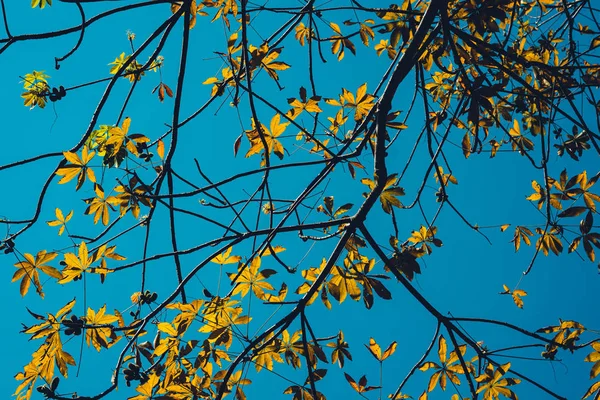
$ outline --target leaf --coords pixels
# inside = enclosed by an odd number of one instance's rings
[[[398,207],[402,206],[401,202],[396,198],[405,195],[404,189],[396,185],[397,181],[397,174],[392,174],[388,176],[384,188],[379,198],[383,208],[384,212],[390,214],[393,206]],[[366,185],[372,190],[374,189],[376,185],[374,181],[370,179],[365,178],[360,181]]]
[[[379,361],[381,361],[381,349],[379,345],[377,344],[373,338],[370,338],[369,346],[365,345],[372,355]]]
[[[48,225],[54,227],[54,226],[58,226],[60,227],[58,233],[59,237],[63,233],[66,227],[66,223],[72,218],[73,214],[73,210],[72,210],[68,213],[66,217],[65,218],[62,212],[59,208],[55,209],[56,220],[50,221],[47,222]]]
[[[600,35],[598,35],[591,41],[589,50],[595,49],[595,48],[600,46]]]
[[[31,8],[35,8],[38,7],[41,9],[42,9],[47,5],[51,6],[52,4],[52,0],[31,0]]]
[[[503,287],[504,291],[499,293],[502,294],[507,294],[512,295],[513,300],[517,307],[522,309],[524,304],[522,298],[522,297],[527,296],[527,292],[524,292],[526,291],[520,289],[516,289],[513,291],[510,290],[507,285],[503,285]]]
[[[536,229],[536,231],[540,236],[536,243],[536,248],[541,249],[543,253],[547,256],[550,251],[556,255],[562,252],[563,248],[561,240],[557,237],[558,231],[554,226],[548,231],[544,231],[539,228]]]
[[[345,204],[336,209],[337,210],[333,213],[333,217],[337,217],[345,213],[350,210],[353,206],[354,205],[350,203],[346,203],[348,204]]]
[[[236,139],[234,143],[234,157],[237,156],[238,151],[241,144],[242,135],[240,134]]]
[[[584,361],[588,362],[592,362],[594,363],[590,371],[590,379],[596,378],[600,373],[600,341],[592,343],[593,352],[589,353],[586,357]]]
[[[331,360],[332,364],[337,362],[340,368],[344,368],[345,358],[352,360],[352,356],[348,349],[349,349],[348,343],[344,341],[344,334],[340,331],[337,336],[336,343],[328,343],[327,346],[335,349],[332,351]]]
[[[86,325],[93,326],[98,326],[98,327],[86,329],[86,342],[88,346],[93,345],[96,350],[99,351],[103,348],[108,348],[115,344],[118,340],[118,337],[113,329],[106,326],[118,321],[116,316],[105,313],[106,309],[106,304],[96,312],[89,308],[84,319]]]
[[[599,390],[600,390],[600,381],[598,381],[591,385],[583,396],[582,399],[585,399],[595,393]]]
[[[512,292],[512,296],[514,301],[517,306],[518,307],[522,309],[524,304],[522,298],[522,297],[527,296],[527,293],[523,290],[517,289]]]
[[[325,99],[326,103],[330,105],[340,107],[344,110],[348,108],[354,110],[354,120],[359,121],[366,117],[374,106],[375,97],[367,93],[367,84],[365,83],[357,89],[356,95],[342,87],[342,93],[339,97],[339,100],[333,99]],[[341,50],[339,54],[343,54],[343,50]]]
[[[516,399],[517,397],[514,392],[510,389],[508,387],[519,384],[521,380],[514,378],[506,378],[504,377],[510,368],[511,364],[510,362],[500,366],[499,365],[495,371],[491,364],[488,364],[484,372],[484,373],[474,378],[479,384],[476,393],[484,392],[485,399],[499,398],[499,394],[512,399]]]
[[[361,393],[367,392],[373,390],[377,389],[380,387],[370,386],[366,386],[367,384],[367,379],[365,375],[364,375],[360,378],[358,384],[349,374],[345,373],[344,374],[344,375],[346,379],[351,386],[356,392]]]
[[[226,264],[230,264],[239,262],[241,260],[241,256],[230,256],[233,247],[229,247],[225,252],[215,257],[211,260],[211,262],[223,265]]]
[[[157,153],[161,160],[165,159],[164,158],[164,154],[165,150],[164,142],[162,140],[158,140],[157,143]]]
[[[558,214],[558,218],[572,217],[580,215],[588,210],[588,208],[587,207],[573,206],[574,207],[570,207]]]
[[[471,153],[471,144],[470,135],[471,135],[468,131],[463,137],[461,144],[464,157],[468,159]]]
[[[37,292],[44,299],[44,294],[40,280],[38,271],[41,271],[50,276],[57,279],[62,279],[62,274],[56,269],[46,264],[57,257],[57,253],[53,252],[48,253],[44,250],[40,250],[34,258],[31,254],[27,253],[24,254],[25,260],[13,265],[18,268],[13,275],[12,282],[14,282],[21,279],[20,290],[21,296],[25,296],[27,293],[31,283],[33,282]]]
[[[530,237],[533,236],[533,233],[529,228],[521,226],[516,226],[514,236],[511,242],[514,242],[515,252],[517,252],[520,248],[521,241],[522,239],[524,243],[529,246],[531,243]]]
[[[319,113],[323,111],[318,104],[321,99],[321,96],[314,96],[309,99],[306,98],[306,90],[304,87],[300,87],[299,93],[300,95],[300,99],[293,98],[289,98],[287,101],[292,108],[286,114],[289,118],[294,119],[296,118],[304,111],[315,113]]]
[[[393,341],[386,349],[383,354],[381,358],[382,361],[386,359],[394,353],[397,347],[397,342],[395,341]]]
[[[429,361],[422,364],[419,368],[422,372],[431,369],[435,370],[429,381],[428,385],[427,392],[433,391],[439,382],[441,389],[445,391],[448,379],[455,385],[460,385],[460,380],[456,374],[464,374],[464,369],[459,363],[458,351],[464,356],[466,349],[466,345],[462,345],[453,351],[448,356],[448,349],[446,341],[442,334],[438,339],[438,355],[440,362],[439,366],[437,363]]]
[[[270,245],[264,249],[261,253],[260,255],[263,256],[267,256],[271,255],[275,253],[276,254],[282,252],[286,250],[283,246],[278,245],[274,246]]]
[[[23,381],[16,389],[15,394],[19,400],[24,399],[29,399],[34,385],[38,378],[50,382],[54,381],[55,366],[57,366],[60,372],[64,377],[68,377],[68,365],[75,365],[75,360],[68,352],[64,351],[60,333],[61,327],[66,316],[72,309],[75,304],[75,298],[60,309],[54,314],[47,313],[47,317],[36,316],[36,314],[30,313],[39,321],[43,321],[38,324],[25,328],[22,332],[26,334],[31,335],[31,339],[45,339],[42,344],[32,355],[32,361],[24,367],[24,371],[17,374],[14,378],[19,381]]]
[[[87,146],[84,146],[82,151],[81,158],[76,153],[68,152],[63,152],[65,159],[69,162],[55,172],[56,175],[62,176],[58,183],[63,184],[68,182],[77,177],[77,181],[76,190],[79,190],[87,178],[89,180],[95,184],[96,179],[92,169],[87,166],[87,165],[95,155],[95,152],[89,152]]]
[[[172,98],[173,97],[173,93],[170,87],[162,82],[157,86],[156,86],[152,92],[153,93],[157,91],[158,91],[158,97],[160,102],[163,102],[165,98],[165,94]]]
[[[171,323],[166,322],[162,322],[157,324],[157,329],[162,332],[166,333],[167,335],[175,337],[178,336],[178,333]]]
[[[247,158],[262,152],[267,154],[274,153],[279,159],[283,159],[284,155],[284,149],[280,141],[275,138],[279,137],[284,131],[289,124],[289,122],[282,123],[280,114],[276,114],[271,120],[270,129],[261,123],[259,128],[256,121],[252,120],[252,128],[254,129],[245,132],[248,139],[250,141],[251,147],[247,152],[245,156]],[[265,162],[263,158],[262,166]]]

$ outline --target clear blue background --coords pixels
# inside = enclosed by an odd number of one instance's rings
[[[543,217],[524,198],[531,193],[530,181],[544,179],[519,153],[503,152],[491,161],[485,153],[464,160],[460,148],[446,148],[459,186],[449,188],[451,200],[470,222],[485,226],[513,223],[506,233],[496,228],[483,230],[493,245],[468,228],[452,211],[446,208],[436,223],[443,246],[421,262],[423,273],[413,283],[440,311],[462,316],[502,319],[531,330],[558,323],[558,318],[573,319],[592,329],[598,326],[597,303],[598,276],[595,265],[575,254],[539,257],[533,270],[520,285],[528,294],[523,311],[516,308],[509,296],[498,296],[503,284],[514,287],[533,255],[532,247],[515,254],[510,240],[515,225],[543,224]],[[35,70],[46,70],[52,86],[71,86],[108,76],[108,63],[130,48],[125,33],[129,29],[137,34],[137,45],[171,14],[166,4],[115,15],[86,29],[83,46],[56,71],[53,60],[69,51],[79,36],[75,33],[56,39],[15,43],[0,58],[3,94],[0,98],[3,134],[0,165],[47,152],[71,149],[85,131],[105,83],[69,92],[66,98],[43,109],[29,110],[22,106],[20,76]],[[372,336],[384,347],[395,339],[399,344],[397,352],[384,365],[384,397],[393,392],[410,367],[417,361],[432,337],[436,321],[398,285],[388,281],[394,299],[388,303],[376,297],[373,309],[367,313],[362,304],[348,300],[327,313],[319,301],[306,312],[317,336],[329,336],[343,330],[354,359],[343,370],[357,379],[366,372],[370,385],[378,385],[378,365],[363,346]],[[17,386],[12,377],[30,360],[30,353],[40,345],[18,333],[23,324],[34,323],[24,307],[38,313],[54,312],[75,296],[78,300],[74,312],[84,315],[84,301],[96,310],[104,304],[124,311],[130,304],[129,296],[139,289],[139,269],[108,277],[106,284],[100,285],[95,277],[88,278],[85,296],[81,282],[62,287],[49,281],[45,284],[46,300],[40,300],[32,289],[24,299],[19,294],[18,283],[10,284],[16,260],[12,254],[3,257],[1,302],[4,319],[4,361],[0,378],[0,391],[8,398]],[[194,169],[193,157],[197,157],[206,174],[215,182],[245,168],[257,168],[258,158],[243,159],[249,143],[244,139],[236,160],[231,159],[234,139],[250,126],[249,111],[243,101],[240,122],[228,99],[221,97],[201,117],[183,128],[174,168],[199,184],[201,180]],[[70,241],[43,223],[54,218],[54,207],[76,211],[69,229],[90,236],[91,217],[82,215],[86,205],[79,199],[94,196],[89,183],[75,194],[73,182],[60,187],[55,180],[48,191],[38,225],[17,240],[18,251],[36,254],[40,249],[72,251]],[[221,22],[210,24],[207,18],[199,18],[190,40],[191,51],[183,98],[182,115],[188,116],[210,96],[210,86],[201,83],[210,76],[220,77],[221,62],[213,51],[224,51],[226,40]],[[356,37],[357,57],[347,51],[344,61],[337,63],[326,42],[322,46],[329,63],[316,67],[318,94],[335,98],[343,87],[353,92],[365,81],[372,92],[390,60],[376,57],[372,48],[363,47]],[[55,158],[0,172],[3,194],[0,198],[0,216],[15,219],[29,218],[37,201],[39,189],[59,160]],[[566,398],[579,398],[591,383],[588,378],[590,365],[582,362],[587,350],[573,354],[559,353],[560,362],[512,360],[514,368],[537,379]],[[77,380],[74,367],[69,370],[70,380],[61,384],[60,391],[92,395],[107,387],[120,345],[99,354],[85,346],[80,357],[80,338],[72,338],[65,347],[82,366]],[[132,118],[132,130],[156,139],[171,121],[172,99],[161,104],[150,92],[158,82],[158,74],[148,73],[142,80],[125,113]],[[79,24],[79,16],[74,5],[58,3],[41,11],[29,9],[28,2],[7,1],[8,20],[13,34],[50,31]],[[264,73],[254,82],[260,93],[285,109],[285,98],[297,96],[300,85],[309,88],[305,49],[290,37],[285,43],[280,59],[293,67],[280,73],[282,92]],[[337,206],[349,202],[359,205],[365,188],[358,180],[369,175],[360,171],[355,182],[339,169],[320,197],[334,195]],[[462,324],[471,335],[491,349],[532,342],[501,328]],[[250,398],[283,398],[288,382],[267,371],[255,374],[251,368],[248,377],[254,381],[246,390]],[[388,162],[389,172],[400,172],[423,120],[423,112],[417,107]],[[165,298],[175,284],[172,261],[165,259],[149,265],[149,288]],[[161,54],[165,57],[163,78],[175,90],[182,24],[177,25]],[[330,366],[328,376],[317,386],[330,398],[358,398],[337,366]],[[312,177],[307,170],[300,175],[286,172],[273,173],[273,186],[280,197],[294,197]],[[596,172],[598,156],[589,151],[579,165],[552,153],[550,175],[556,177],[566,166],[571,176],[587,169],[589,177]],[[179,248],[187,248],[223,232],[198,227],[197,222],[180,217]],[[100,124],[113,124],[131,83],[121,78],[99,119]],[[402,184],[407,190],[406,202],[411,201],[428,162],[424,146]],[[154,252],[169,251],[169,230],[158,227],[167,221],[164,208],[156,213],[150,249]],[[368,227],[384,244],[393,231],[387,216],[378,209],[369,216]],[[293,266],[309,248],[291,236],[282,235],[277,243],[288,248],[281,256]],[[253,24],[252,40],[269,35],[283,18],[262,12]],[[139,258],[143,231],[138,230],[118,242],[117,250],[132,260]],[[407,237],[423,223],[418,211],[398,212],[402,237]],[[332,243],[317,243],[301,267],[315,266],[329,254]],[[416,398],[422,392],[431,373],[417,373],[404,390]],[[226,186],[226,193],[236,199],[255,188],[259,175],[238,186]],[[404,110],[413,90],[413,80],[408,78],[401,88],[394,107]],[[287,281],[292,292],[301,282],[298,276],[289,276],[270,259],[268,267],[280,271],[274,282]],[[297,130],[288,126],[285,148],[301,159],[306,159],[294,138]],[[514,388],[521,399],[546,398],[544,394],[525,383]],[[215,291],[215,263],[198,275],[203,284]],[[425,191],[428,217],[433,216],[435,183],[431,178]],[[276,365],[275,371],[298,382],[305,378],[305,370],[293,373],[288,366]],[[185,273],[214,250],[183,257]],[[259,328],[268,317],[268,309],[254,313],[250,333]],[[194,198],[176,202],[179,206],[210,213]],[[122,386],[107,398],[124,399],[133,392]],[[201,284],[194,280],[188,291],[190,298],[201,297]],[[261,105],[258,111],[266,125],[274,113]],[[85,4],[88,18],[107,5]],[[442,393],[438,387],[429,398],[448,399],[452,392]],[[540,348],[519,355],[539,358]],[[449,140],[459,144],[463,134],[455,132]],[[129,215],[119,226],[124,227],[136,222]],[[339,24],[351,16],[330,17]],[[469,394],[464,377],[460,393]],[[379,391],[367,393],[367,398],[376,399]],[[333,109],[320,102],[325,113]],[[233,253],[244,255],[245,246]],[[429,360],[436,361],[436,347]]]

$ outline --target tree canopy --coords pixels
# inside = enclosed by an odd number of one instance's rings
[[[1,248],[5,272],[5,318],[11,321],[4,352],[12,356],[0,382],[10,382],[15,398],[165,400],[283,398],[303,400],[334,398],[401,399],[600,398],[600,322],[595,312],[600,234],[598,226],[600,131],[600,10],[592,0],[398,0],[395,4],[350,0],[315,1],[175,0],[33,0],[29,3],[0,0],[3,21],[0,35],[5,143],[0,165],[4,196],[0,200]]]

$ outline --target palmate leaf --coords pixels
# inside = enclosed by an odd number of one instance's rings
[[[529,228],[522,226],[517,226],[515,229],[514,238],[510,241],[514,243],[515,251],[516,252],[520,249],[521,239],[528,247],[531,243],[530,237],[533,236],[533,232]]]
[[[557,228],[553,227],[548,231],[544,231],[537,227],[536,231],[540,236],[536,243],[536,248],[541,249],[546,257],[550,251],[556,255],[562,252],[563,246],[561,241],[558,236],[559,232]]]
[[[51,77],[44,72],[46,71],[38,71],[34,70],[30,73],[26,74],[25,75],[22,82],[23,84],[24,89],[29,89],[33,87],[37,82],[40,82],[47,83],[47,79]]]
[[[119,339],[114,330],[109,327],[105,326],[103,327],[90,327],[86,329],[86,342],[88,346],[92,345],[98,352],[103,348],[109,348]],[[92,309],[88,308],[87,314],[84,319],[86,325],[108,325],[118,321],[116,316],[105,313],[106,309],[106,304],[96,312]]]
[[[111,196],[105,197],[103,187],[95,182],[94,189],[97,197],[83,200],[88,204],[89,204],[84,213],[88,215],[94,215],[94,224],[97,224],[101,220],[103,225],[108,225],[110,218],[109,209],[114,209],[111,207],[120,205],[120,201],[118,198]]]
[[[447,343],[443,335],[440,335],[438,341],[438,356],[441,364],[429,361],[422,364],[419,368],[422,372],[431,369],[435,370],[434,374],[430,377],[427,390],[429,392],[433,391],[439,382],[441,390],[445,390],[447,386],[447,382],[448,378],[454,385],[460,385],[461,382],[457,374],[463,374],[464,370],[461,364],[459,364],[459,357],[456,349],[448,355]],[[458,349],[463,357],[466,350],[466,345],[460,345]]]
[[[250,289],[260,300],[266,300],[266,291],[273,291],[274,289],[272,285],[266,281],[270,276],[276,273],[276,271],[269,269],[263,269],[259,271],[261,264],[261,257],[256,256],[252,261],[250,265],[245,267],[241,265],[243,269],[239,275],[234,273],[229,274],[229,278],[233,280],[237,278],[237,284],[231,295],[241,294],[242,298],[246,296]]]
[[[31,110],[37,106],[42,109],[45,107],[47,100],[46,98],[50,92],[50,87],[46,82],[38,81],[26,90],[26,91],[21,94],[25,106],[30,107]]]
[[[265,150],[263,139],[267,147],[267,153],[275,153],[279,159],[283,159],[284,155],[284,149],[281,143],[276,138],[281,135],[289,124],[289,122],[281,123],[281,118],[280,114],[276,114],[271,120],[269,129],[261,123],[261,129],[259,130],[254,120],[252,122],[252,130],[246,131],[246,135],[251,144],[251,148],[247,152],[245,156],[247,158],[255,154],[259,154]],[[264,165],[264,159],[261,165]]]
[[[295,35],[296,41],[297,39],[301,46],[304,46],[306,41],[310,41],[313,37],[314,39],[314,34],[313,30],[309,27],[305,26],[304,23],[301,22],[295,26]]]
[[[165,94],[168,96],[172,98],[173,96],[173,92],[171,88],[169,86],[162,82],[160,82],[158,86],[157,86],[153,89],[152,93],[154,93],[158,90],[158,97],[160,102],[163,102],[165,98]]]
[[[398,207],[402,206],[401,202],[399,201],[397,197],[405,195],[405,191],[402,187],[396,186],[397,182],[397,174],[392,174],[388,176],[384,188],[379,198],[383,208],[384,212],[390,214],[393,206]],[[376,185],[374,181],[367,178],[363,178],[360,182],[366,185],[372,190],[374,189]]]
[[[289,105],[292,107],[286,114],[290,118],[294,119],[298,116],[304,111],[314,113],[318,113],[322,112],[321,108],[318,106],[318,102],[321,100],[321,96],[314,96],[308,99],[307,98],[306,89],[302,86],[299,91],[300,99],[294,98],[290,98],[287,100]]]
[[[75,360],[70,354],[63,350],[60,334],[60,330],[62,326],[62,322],[75,305],[75,298],[60,309],[54,314],[47,314],[46,317],[30,312],[33,317],[42,322],[38,324],[29,327],[25,326],[22,332],[31,336],[30,340],[44,338],[44,342],[32,355],[32,359],[30,363],[24,367],[24,371],[17,374],[14,378],[18,381],[23,381],[17,388],[14,394],[18,400],[29,400],[32,393],[32,390],[38,378],[51,382],[54,376],[55,366],[58,366],[60,373],[66,378],[68,374],[67,365],[75,365]]]
[[[336,23],[332,22],[329,25],[336,34],[329,39],[332,43],[331,50],[333,54],[337,54],[338,61],[341,61],[345,56],[344,49],[347,48],[354,54],[356,54],[355,44],[343,35],[339,27]]]
[[[434,177],[436,181],[436,182],[440,182],[444,186],[448,186],[450,182],[451,183],[457,185],[458,185],[458,181],[456,177],[451,173],[444,173],[444,171],[442,167],[438,167],[438,171],[434,173]]]
[[[332,351],[331,360],[332,364],[337,362],[340,368],[344,368],[345,358],[347,358],[352,362],[352,357],[349,351],[349,347],[348,343],[344,340],[344,336],[342,331],[340,331],[337,336],[336,343],[328,343],[327,346],[335,349]]]
[[[397,342],[393,341],[386,349],[383,354],[380,347],[373,338],[370,338],[369,345],[364,345],[369,351],[378,361],[382,362],[390,356],[395,352],[397,346]]]
[[[284,361],[279,352],[279,344],[273,342],[263,348],[254,358],[255,366],[256,371],[258,372],[265,368],[270,371],[272,371],[274,366],[274,362],[283,363]],[[268,337],[265,342],[271,341]]]
[[[374,106],[375,97],[367,93],[367,84],[365,83],[357,89],[356,95],[342,87],[342,94],[339,96],[339,100],[333,99],[325,99],[326,103],[333,106],[342,107],[342,109],[349,108],[354,110],[354,120],[358,121],[367,116],[370,111]]]
[[[81,159],[76,153],[68,152],[63,152],[64,157],[69,163],[59,169],[54,173],[57,175],[62,176],[58,183],[63,184],[68,182],[77,176],[77,181],[76,190],[79,190],[85,181],[86,178],[95,184],[96,180],[95,175],[92,169],[87,166],[87,165],[95,155],[95,152],[89,152],[87,146],[84,146],[82,150]]]
[[[63,233],[66,227],[66,223],[72,218],[73,214],[73,210],[72,210],[68,213],[66,217],[64,216],[62,211],[58,208],[55,209],[56,220],[50,221],[47,222],[48,225],[54,227],[54,226],[58,226],[60,227],[58,233],[59,237]]]
[[[215,295],[210,302],[205,303],[205,307],[202,310],[202,319],[205,324],[198,331],[210,334],[208,339],[216,345],[223,345],[227,350],[233,341],[232,330],[233,325],[241,325],[248,324],[251,319],[248,315],[241,315],[244,310],[239,304],[239,301],[233,300],[227,297],[221,298]],[[181,322],[179,328],[181,331]]]
[[[250,61],[250,65],[253,69],[258,68],[264,68],[270,77],[277,81],[279,78],[276,71],[282,71],[290,68],[290,65],[284,62],[279,61],[275,61],[280,55],[283,48],[274,48],[270,49],[268,45],[265,43],[258,48],[252,45],[249,46],[249,50],[252,56]]]
[[[382,56],[380,55],[385,51],[386,51],[388,56],[392,61],[395,57],[397,52],[395,48],[389,43],[389,40],[380,40],[380,42],[374,46],[374,50],[375,49],[378,56]]]
[[[497,367],[495,371],[492,365],[488,364],[484,372],[484,373],[474,378],[479,383],[479,387],[475,393],[484,393],[484,400],[490,400],[499,399],[500,395],[514,400],[518,399],[516,395],[509,387],[519,384],[521,381],[516,378],[506,378],[505,375],[510,368],[511,364],[510,362]]]
[[[524,304],[522,297],[527,296],[527,292],[521,289],[516,289],[512,291],[505,285],[503,285],[503,292],[500,292],[500,294],[507,294],[512,295],[513,300],[515,304],[517,307],[522,309]]]
[[[386,268],[392,268],[396,269],[406,276],[411,282],[414,278],[414,274],[421,274],[420,266],[416,259],[425,254],[424,251],[416,249],[410,245],[409,247],[403,248],[402,251],[395,251],[393,256],[390,260],[390,265],[386,265]]]
[[[548,196],[547,190],[534,180],[531,183],[534,193],[527,197],[526,199],[530,201],[537,201],[537,206],[540,211],[549,197],[550,201],[550,205],[556,209],[562,210],[561,198],[560,194],[552,193]]]
[[[367,379],[365,375],[363,375],[357,383],[349,374],[345,373],[344,374],[346,379],[350,385],[356,392],[360,393],[364,393],[370,391],[375,390],[380,388],[380,386],[367,386]]]
[[[296,385],[292,385],[284,390],[283,394],[293,394],[292,400],[326,400],[325,396],[321,392],[317,391],[316,394],[316,399],[311,393],[311,389],[303,386]]]
[[[334,266],[331,271],[331,277],[328,282],[327,287],[332,296],[341,303],[345,300],[348,295],[354,300],[357,301],[361,299],[361,291],[358,285],[357,279],[346,271],[337,266]]]
[[[299,339],[301,339],[301,331],[299,330],[290,335],[289,330],[284,330],[281,336],[280,343],[280,351],[284,354],[284,358],[287,364],[292,366],[295,369],[301,367],[301,359],[304,349],[303,342]]]
[[[524,155],[527,151],[533,150],[534,146],[533,142],[525,136],[521,134],[520,126],[519,122],[515,119],[513,123],[513,127],[509,131],[510,139],[512,146],[513,151],[518,150],[521,155]]]
[[[132,82],[141,80],[141,77],[145,75],[145,71],[141,68],[144,67],[136,60],[132,60],[125,69],[122,73],[122,76]],[[112,62],[107,65],[113,65],[110,69],[110,74],[116,74],[123,66],[127,62],[131,56],[126,56],[124,52]]]
[[[416,245],[420,245],[417,249],[424,251],[426,255],[432,252],[431,246],[428,245],[431,243],[437,247],[442,247],[442,241],[434,236],[437,232],[437,228],[434,226],[426,227],[422,225],[418,231],[413,231],[408,241]]]
[[[66,264],[65,268],[62,271],[62,277],[59,281],[60,284],[65,284],[75,279],[79,279],[83,273],[90,269],[91,265],[95,260],[94,257],[89,255],[85,242],[81,242],[78,249],[78,254],[70,253],[66,253],[64,256],[64,260]]]
[[[56,279],[62,279],[62,274],[55,268],[46,264],[58,256],[54,251],[49,253],[44,250],[40,250],[34,258],[31,254],[27,253],[24,254],[25,260],[14,264],[17,269],[13,275],[12,282],[14,282],[21,279],[20,290],[20,295],[25,296],[27,293],[32,281],[38,294],[43,298],[44,296],[39,276],[39,271],[43,272],[47,275]]]
[[[138,146],[149,142],[151,140],[140,133],[128,134],[131,123],[131,118],[127,116],[124,120],[121,127],[112,127],[108,132],[108,138],[104,144],[113,150],[109,156],[115,158],[123,146],[132,154],[136,156],[139,156]]]

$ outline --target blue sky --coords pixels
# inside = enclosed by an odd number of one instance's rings
[[[534,254],[530,246],[515,254],[511,240],[514,226],[543,224],[543,216],[524,198],[532,193],[531,180],[543,181],[542,173],[531,168],[526,159],[515,152],[501,152],[492,161],[487,154],[474,155],[465,161],[460,148],[448,147],[447,155],[459,184],[448,189],[452,202],[472,224],[478,224],[493,244],[469,228],[450,208],[445,208],[436,223],[443,246],[421,262],[422,273],[412,283],[439,311],[457,316],[502,319],[530,330],[558,323],[558,318],[576,320],[591,329],[599,327],[595,308],[598,279],[596,266],[575,254],[540,256],[531,272],[519,286],[528,292],[523,310],[517,308],[508,296],[498,295],[504,283],[513,289]],[[16,43],[1,55],[4,150],[0,156],[1,165],[47,152],[66,151],[79,141],[107,83],[70,91],[62,101],[32,111],[22,105],[20,77],[34,70],[46,70],[51,85],[70,87],[109,76],[109,64],[123,52],[130,52],[126,31],[134,31],[136,47],[171,14],[167,5],[158,5],[112,16],[87,28],[82,46],[55,71],[54,58],[67,54],[79,37],[74,33],[57,39]],[[342,330],[355,360],[342,370],[330,364],[328,375],[317,387],[332,398],[359,398],[342,377],[345,371],[357,379],[366,373],[371,385],[379,385],[378,364],[363,346],[372,336],[383,347],[396,340],[399,350],[384,364],[383,399],[394,389],[423,352],[433,335],[435,321],[401,286],[386,280],[394,300],[386,301],[376,297],[373,309],[367,312],[363,305],[349,300],[328,312],[318,300],[306,313],[317,336],[328,337]],[[45,299],[41,301],[32,290],[22,299],[17,283],[10,283],[16,256],[7,254],[3,259],[1,302],[5,317],[6,359],[10,361],[0,376],[0,389],[7,398],[16,386],[13,376],[26,364],[37,345],[18,333],[22,324],[33,324],[26,307],[39,314],[55,311],[71,299],[78,298],[74,313],[84,315],[84,304],[96,310],[105,304],[127,315],[131,294],[140,288],[139,268],[108,276],[104,285],[94,276],[87,278],[85,290],[81,281],[61,286],[49,280],[44,284]],[[198,185],[205,184],[195,168],[194,157],[212,181],[219,181],[242,170],[258,167],[258,157],[243,158],[250,145],[244,137],[238,156],[233,158],[233,142],[250,124],[250,114],[245,97],[238,111],[229,105],[230,98],[220,97],[203,114],[182,129],[173,168]],[[93,226],[81,199],[95,196],[89,182],[77,193],[72,182],[58,186],[56,178],[46,195],[39,223],[16,241],[19,252],[36,254],[38,250],[73,251],[73,242],[43,222],[53,220],[55,207],[75,211],[68,230],[93,237],[103,227]],[[208,77],[219,76],[222,62],[215,51],[224,51],[226,44],[222,23],[200,18],[190,35],[190,54],[182,104],[182,116],[190,115],[210,97],[210,85],[201,85]],[[353,92],[365,81],[372,92],[390,60],[357,43],[357,56],[347,51],[344,60],[337,64],[328,43],[322,44],[327,63],[315,63],[315,82],[320,96],[337,98],[343,87]],[[31,217],[40,188],[60,159],[55,157],[0,173],[4,194],[0,199],[0,216],[13,220]],[[562,362],[497,358],[500,362],[512,361],[515,369],[543,382],[547,387],[570,399],[580,397],[589,385],[589,364],[583,362],[587,349],[571,355],[561,351]],[[68,381],[61,384],[61,391],[90,395],[107,388],[121,343],[100,354],[84,345],[80,355],[81,338],[73,338],[64,346],[81,365],[78,379],[71,367]],[[173,99],[161,103],[151,91],[159,82],[158,73],[148,73],[140,82],[125,112],[132,120],[131,132],[140,132],[154,140],[166,132],[171,121]],[[285,110],[287,98],[297,97],[300,86],[309,87],[306,52],[292,37],[285,40],[279,59],[293,66],[279,73],[282,90],[263,72],[253,81],[260,94]],[[26,2],[6,2],[7,14],[12,34],[49,31],[78,24],[80,18],[75,5],[59,3],[41,10],[31,10]],[[336,205],[355,203],[355,212],[366,189],[359,179],[372,177],[368,155],[362,159],[368,172],[358,171],[356,180],[339,166],[309,203],[320,204],[319,198],[334,195]],[[289,265],[316,266],[332,252],[333,240],[306,244],[293,235],[280,235],[274,243],[288,249],[280,255]],[[390,151],[389,172],[401,172],[425,116],[419,104],[407,122],[408,126]],[[186,249],[223,234],[222,229],[178,215],[178,247]],[[465,331],[491,349],[532,342],[501,328],[464,323]],[[276,198],[295,198],[320,167],[290,173],[286,169],[271,173]],[[284,398],[285,379],[265,371],[255,374],[251,365],[248,377],[254,383],[246,390],[250,398]],[[164,299],[176,285],[172,259],[166,258],[148,265],[148,288]],[[597,172],[597,156],[590,151],[577,163],[551,152],[549,174],[556,178],[565,167],[571,176],[586,170],[589,176]],[[163,81],[175,90],[182,24],[177,25],[161,54],[164,58]],[[170,251],[167,210],[163,207],[156,210],[149,245],[151,254]],[[426,148],[422,146],[401,184],[406,190],[405,203],[411,202],[428,164]],[[99,124],[114,124],[131,84],[120,78],[99,120]],[[212,263],[191,282],[188,291],[189,298],[202,298],[202,287],[216,292],[219,268]],[[115,242],[118,251],[132,261],[140,257],[144,231],[138,228]],[[257,44],[287,18],[262,13],[252,22],[251,39]],[[289,125],[282,140],[288,152],[282,162],[315,159],[295,138],[297,130]],[[393,230],[388,217],[377,205],[366,224],[380,242],[386,243]],[[176,205],[228,223],[232,213],[200,205],[201,196],[178,200]],[[419,210],[398,211],[400,237],[407,238],[424,223]],[[249,333],[273,323],[290,306],[283,306],[273,318],[274,308],[255,306]],[[242,199],[259,184],[259,174],[222,188],[231,199]],[[288,275],[278,264],[265,258],[265,267],[278,270],[273,286],[288,282],[291,292],[304,281],[297,275]],[[412,76],[400,88],[394,107],[405,112],[415,86]],[[424,209],[429,219],[434,215],[436,183],[430,176],[425,191]],[[416,398],[423,391],[431,372],[418,373],[404,390]],[[214,248],[182,257],[184,275],[216,249]],[[536,388],[524,383],[514,389],[521,398],[546,398]],[[275,371],[297,382],[305,379],[305,370],[296,373],[283,364]],[[103,185],[108,189],[125,174],[108,171]],[[263,104],[257,110],[265,126],[275,113]],[[114,4],[85,4],[88,17]],[[121,399],[134,393],[124,386],[107,398]],[[439,388],[429,395],[433,400],[449,398],[452,392],[441,392]],[[250,245],[234,246],[234,254],[249,256]],[[133,225],[136,221],[129,215],[119,222],[119,230]],[[517,354],[539,359],[539,348]],[[460,144],[462,133],[455,131],[448,140]],[[303,215],[318,221],[315,211],[302,210]],[[321,102],[321,107],[329,116],[334,108]],[[349,16],[344,14],[331,19],[340,24]],[[190,190],[185,184],[176,183],[176,191]],[[513,224],[506,232],[500,232],[499,225]],[[368,399],[377,399],[379,391],[367,393]],[[469,395],[464,378],[460,393]],[[143,62],[152,50],[144,52],[140,58]],[[501,138],[503,133],[492,130],[491,134]],[[582,111],[593,113],[586,104]],[[383,273],[381,262],[376,273]],[[99,163],[95,174],[101,176]],[[435,361],[435,350],[429,359]]]

